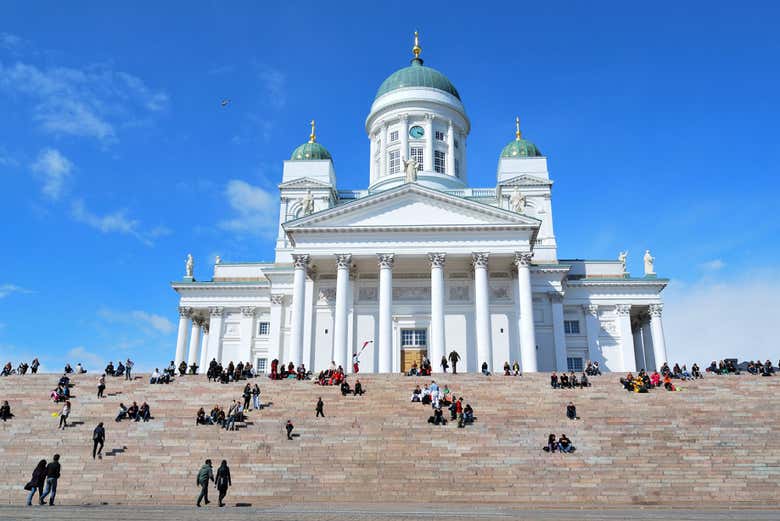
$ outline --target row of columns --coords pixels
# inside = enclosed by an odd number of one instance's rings
[[[188,307],[179,307],[179,320],[175,360],[174,360],[177,367],[182,361],[186,361],[188,367],[196,363],[199,367],[203,367],[208,353],[210,338],[209,339],[210,323],[203,316],[196,314],[192,308]],[[188,335],[188,324],[190,330]]]
[[[538,371],[530,273],[530,263],[533,255],[529,252],[516,252],[514,260],[518,273],[518,288],[520,308],[519,323],[521,355],[521,363],[524,371],[533,372]],[[377,255],[379,273],[379,295],[378,370],[383,373],[393,372],[393,334],[392,330],[393,288],[392,280],[395,255],[391,253],[381,253]],[[476,252],[471,255],[474,269],[477,364],[486,362],[492,372],[494,368],[492,357],[492,337],[489,298],[488,268],[489,252]],[[443,253],[428,253],[431,271],[431,329],[429,349],[429,357],[435,372],[441,371],[439,361],[446,355],[445,342],[446,337],[444,308],[445,298],[444,267],[447,255]],[[337,269],[333,359],[336,363],[349,370],[350,354],[348,339],[349,294],[351,296],[350,269],[352,256],[348,254],[336,254],[336,265]],[[297,364],[303,359],[304,293],[306,272],[310,261],[309,254],[293,255],[294,263],[291,341],[291,352]]]

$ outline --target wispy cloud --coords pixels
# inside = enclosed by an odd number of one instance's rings
[[[103,233],[116,233],[133,236],[143,243],[149,246],[153,245],[155,240],[163,236],[169,235],[171,232],[168,228],[161,226],[156,227],[150,230],[142,230],[140,221],[136,219],[129,217],[125,209],[121,209],[107,214],[101,215],[95,213],[87,209],[83,200],[77,199],[71,203],[71,215],[73,219],[89,226]]]
[[[54,200],[58,200],[62,195],[65,189],[67,180],[70,176],[73,169],[73,163],[63,155],[56,149],[47,148],[40,151],[36,159],[30,167],[42,183],[42,192],[48,198]]]
[[[726,264],[723,260],[719,259],[714,259],[700,264],[699,267],[707,271],[716,271],[720,270],[724,268]]]
[[[112,310],[104,308],[98,311],[98,316],[109,322],[127,324],[139,327],[149,333],[154,332],[162,334],[171,334],[175,329],[175,325],[168,318],[141,310],[123,311]]]
[[[0,48],[11,50],[15,50],[21,47],[25,42],[22,38],[16,35],[5,32],[0,32]]]
[[[27,294],[32,293],[32,291],[14,284],[6,283],[4,284],[0,284],[0,299],[7,297],[13,294]]]
[[[278,109],[282,108],[286,105],[287,97],[287,90],[286,85],[287,81],[286,74],[279,70],[268,66],[263,66],[258,74],[260,80],[268,102],[271,106]]]
[[[139,114],[146,114],[160,111],[167,107],[169,99],[165,92],[148,87],[142,79],[121,71],[115,71],[105,64],[90,65],[84,68],[58,67],[43,68],[27,63],[4,64],[0,62],[0,89],[27,96],[33,100],[32,117],[42,131],[55,135],[67,135],[94,138],[106,145],[118,141],[117,128],[137,122]]]
[[[270,237],[274,236],[276,232],[277,210],[277,199],[274,195],[260,187],[251,185],[243,180],[230,180],[226,186],[225,193],[228,203],[235,215],[233,218],[222,221],[219,226],[223,229],[237,233]]]
[[[74,364],[79,363],[97,372],[102,370],[105,361],[103,357],[95,353],[88,351],[84,346],[79,346],[68,350],[67,355],[69,362]]]

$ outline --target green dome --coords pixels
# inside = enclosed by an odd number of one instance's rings
[[[532,142],[519,138],[506,145],[501,152],[501,157],[507,158],[526,157],[543,157],[541,152]]]
[[[419,58],[413,58],[410,66],[403,68],[395,72],[386,79],[380,86],[375,97],[376,98],[394,90],[407,87],[425,87],[432,88],[446,92],[454,96],[459,100],[461,99],[457,90],[447,77],[437,70],[429,67],[423,66],[423,60]]]
[[[308,142],[301,145],[294,150],[291,156],[290,160],[332,160],[330,153],[320,143],[314,142]]]

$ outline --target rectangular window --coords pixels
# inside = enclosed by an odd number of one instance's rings
[[[418,170],[422,170],[424,154],[423,156],[423,147],[410,147],[410,157],[416,161],[418,165]]]
[[[445,135],[443,131],[435,131],[435,139],[439,141],[445,141]]]
[[[583,359],[580,357],[567,357],[567,363],[568,371],[580,372],[583,371]]]
[[[456,138],[454,141],[454,145],[455,149],[458,149],[459,147],[459,142]]]
[[[456,176],[459,176],[459,160],[456,158],[455,157],[454,164],[454,172]]]
[[[270,323],[268,322],[259,322],[258,327],[258,335],[264,336],[269,334],[270,332]]]
[[[434,151],[434,171],[438,173],[446,173],[445,162],[445,153],[441,151]]]
[[[394,142],[398,141],[399,136],[399,132],[397,130],[395,131],[391,131],[390,134],[390,142]]]
[[[401,347],[425,347],[427,344],[427,331],[424,329],[406,329],[401,331],[402,338],[401,339]]]
[[[564,320],[564,326],[565,334],[576,335],[580,334],[580,328],[578,320]]]
[[[388,164],[389,162],[388,169],[389,175],[391,175],[400,173],[400,151],[395,150],[389,152],[388,157]]]
[[[258,375],[263,374],[265,373],[267,366],[267,359],[265,358],[258,358],[257,361],[256,368],[256,372]]]

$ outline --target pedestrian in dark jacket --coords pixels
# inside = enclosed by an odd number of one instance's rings
[[[205,504],[209,504],[208,495],[208,491],[209,481],[214,481],[214,476],[212,470],[212,463],[210,459],[206,459],[204,464],[200,469],[197,475],[196,484],[201,487],[201,491],[196,503],[198,507],[200,507],[201,500],[205,500]]]
[[[321,397],[318,397],[318,400],[316,406],[316,417],[320,417],[320,416],[324,417],[324,403]]]
[[[56,453],[53,457],[53,461],[48,464],[46,468],[46,485],[43,493],[40,497],[40,504],[44,504],[45,499],[50,493],[49,505],[53,507],[57,489],[57,484],[61,471],[61,467],[59,461],[60,455]]]
[[[33,471],[31,480],[25,487],[25,489],[30,491],[27,500],[27,505],[32,506],[32,500],[36,491],[38,491],[40,503],[44,504],[40,497],[42,493],[46,475],[46,467],[47,463],[45,459],[41,459]]]
[[[221,464],[217,471],[215,483],[219,493],[219,507],[225,506],[223,500],[227,493],[228,487],[232,485],[230,474],[230,470],[227,464],[226,460],[222,460]]]
[[[105,439],[105,431],[103,422],[100,422],[94,430],[93,433],[93,458],[94,460],[97,454],[102,460],[102,450],[104,445]]]
[[[292,432],[294,428],[293,424],[292,424],[291,420],[288,420],[285,427],[287,434],[287,438],[288,440],[292,440]]]

